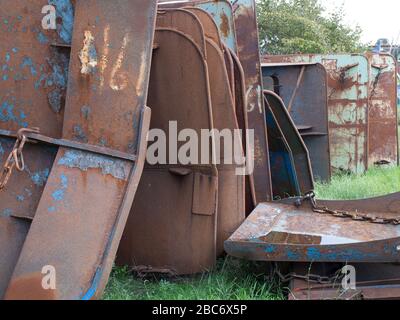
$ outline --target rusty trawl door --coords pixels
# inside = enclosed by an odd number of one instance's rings
[[[156,1],[128,0],[107,1],[103,0],[81,0],[76,2],[76,7],[68,85],[61,145],[39,203],[31,226],[6,293],[7,299],[87,299],[98,298],[104,289],[141,174],[146,150],[146,136],[150,119],[150,110],[145,107],[156,13]],[[42,286],[42,271],[45,266],[53,266],[57,276],[55,290],[45,290]],[[74,148],[66,146],[65,141],[72,143]]]

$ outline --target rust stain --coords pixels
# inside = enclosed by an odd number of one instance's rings
[[[224,37],[228,37],[229,33],[230,33],[230,29],[229,22],[227,15],[225,13],[221,13],[220,15],[221,21],[220,29],[222,34]]]

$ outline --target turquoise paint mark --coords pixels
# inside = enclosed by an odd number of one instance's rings
[[[56,207],[52,206],[48,208],[48,212],[51,212],[52,213],[56,211]]]
[[[84,294],[81,298],[81,300],[86,301],[91,300],[94,296],[96,293],[101,279],[102,273],[102,271],[100,267],[96,270],[96,272],[91,286],[89,289],[86,294]]]
[[[270,254],[274,253],[276,250],[276,246],[272,245],[268,245],[267,247],[266,245],[265,252],[265,253]]]
[[[307,257],[312,261],[320,260],[321,259],[321,255],[320,251],[316,248],[308,248],[307,251]]]
[[[85,119],[88,120],[89,117],[91,112],[91,108],[89,106],[85,105],[83,107],[82,105],[81,112],[82,114]]]
[[[35,76],[37,75],[37,71],[31,58],[26,56],[22,58],[24,59],[23,60],[21,65],[21,69],[24,69],[25,67],[29,68],[32,75]]]
[[[31,174],[31,179],[35,185],[40,187],[44,186],[49,176],[50,170],[48,169],[44,169],[46,170],[35,172],[32,176]]]
[[[296,261],[300,259],[300,255],[297,253],[289,249],[287,249],[286,252],[286,254],[289,260]]]
[[[11,57],[10,53],[6,53],[5,60],[7,62],[9,62],[11,58]]]
[[[4,76],[3,74],[3,78],[2,76],[3,81],[7,81],[9,78],[9,77],[6,73]]]

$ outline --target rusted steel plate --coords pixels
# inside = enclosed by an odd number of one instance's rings
[[[240,0],[238,1],[233,1],[233,23],[231,23],[228,15],[228,22],[229,28],[224,28],[222,24],[217,22],[218,29],[229,31],[230,37],[236,37],[237,48],[232,46],[232,41],[227,41],[223,34],[221,36],[229,47],[238,55],[245,74],[247,121],[249,130],[254,130],[254,134],[255,138],[254,145],[248,147],[248,155],[254,155],[254,169],[251,178],[253,194],[252,196],[255,200],[254,205],[264,201],[270,201],[272,197],[271,179],[270,175],[267,134],[267,130],[265,120],[265,113],[262,94],[262,84],[257,25],[255,7],[255,2],[252,0]],[[204,9],[208,12],[218,21],[218,16],[222,17],[230,10],[221,11],[220,8],[227,8],[226,1],[160,1],[160,8],[171,7],[194,6]]]
[[[266,128],[264,103],[262,95],[262,82],[257,23],[255,2],[252,0],[239,0],[237,1],[232,1],[233,7],[239,58],[244,71],[245,77],[247,108],[247,122],[248,129],[253,130],[255,138],[253,150],[248,147],[247,154],[254,154],[254,172],[251,178],[254,191],[255,205],[261,202],[272,200],[272,191],[268,150],[267,127]]]
[[[230,159],[225,159],[225,150],[224,140],[217,141],[220,152],[217,156],[218,184],[217,233],[217,255],[223,254],[223,244],[244,220],[245,216],[244,199],[244,176],[236,173],[237,166],[233,162],[230,164],[226,162]],[[225,63],[225,58],[221,48],[209,38],[206,39],[206,53],[203,55],[206,57],[210,87],[210,93],[214,128],[218,130],[221,134],[228,129],[233,139],[237,135],[236,140],[231,140],[238,142],[238,150],[243,150],[240,139],[237,122],[228,73],[228,69]],[[170,9],[161,13],[157,19],[157,27],[168,27],[182,32],[190,37],[201,48],[202,42],[199,33],[204,35],[202,25],[200,21],[193,18],[194,14],[189,11],[178,9]],[[232,148],[230,152],[232,161],[235,155]],[[225,52],[231,57],[228,47]]]
[[[216,261],[217,210],[218,175],[210,153],[209,162],[201,165],[183,164],[168,153],[163,163],[147,163],[119,250],[118,257],[118,264],[133,264],[143,270],[158,272],[165,270],[175,274],[188,274],[200,272],[212,267]],[[187,129],[193,129],[199,138],[202,129],[213,129],[212,112],[207,65],[199,48],[188,35],[174,29],[157,29],[155,40],[159,47],[154,51],[149,92],[149,104],[153,108],[151,125],[151,129],[160,129],[168,135],[174,135],[175,129],[169,125],[176,126],[176,132]],[[177,142],[177,151],[183,146],[185,142]],[[149,152],[157,146],[150,143]],[[167,140],[167,151],[172,142]]]
[[[192,39],[197,45],[201,50],[205,60],[206,56],[206,49],[205,36],[202,24],[199,18],[193,13],[187,10],[179,9],[166,9],[164,10],[159,10],[157,16],[157,22],[156,24],[158,28],[167,28],[169,27],[183,32],[188,31],[187,33],[188,35],[190,31],[190,35]]]
[[[339,275],[344,276],[341,272],[343,265],[335,264],[296,264],[291,267],[296,274],[303,275],[311,274],[330,277],[336,273],[338,276],[337,280],[330,284],[323,284],[310,283],[304,280],[296,279],[292,280],[290,285],[291,291],[288,299],[295,300],[387,300],[400,299],[400,289],[399,266],[392,264],[367,264],[352,264],[356,272],[356,290],[352,289],[346,290],[342,285],[342,279]]]
[[[366,56],[359,54],[340,54],[336,55],[300,55],[278,56],[268,56],[264,57],[264,62],[269,63],[278,63],[282,62],[289,63],[322,63],[325,67],[328,73],[328,115],[330,131],[330,153],[332,170],[337,171],[347,171],[355,173],[363,173],[368,167],[368,154],[367,149],[368,121],[369,64]]]
[[[76,2],[76,7],[69,78],[63,130],[63,138],[94,145],[106,146],[115,150],[138,155],[135,163],[66,148],[60,148],[46,185],[5,297],[9,299],[92,299],[100,296],[107,282],[121,235],[138,185],[144,161],[146,146],[146,138],[149,122],[149,109],[145,108],[156,11],[156,1],[132,0],[103,1],[86,0]],[[56,271],[56,290],[45,290],[42,286],[42,270],[43,266],[53,266]]]
[[[59,22],[65,26],[63,34],[48,30],[42,30],[42,7],[49,3],[44,0],[35,0],[31,1],[17,1],[2,4],[0,34],[1,43],[0,54],[2,58],[0,97],[0,129],[5,130],[15,131],[23,127],[41,127],[43,133],[57,137],[61,135],[68,67],[69,53],[64,50],[51,46],[52,43],[63,42],[62,35],[67,42],[69,29],[60,17]],[[24,152],[26,165],[23,172],[15,171],[5,189],[0,194],[0,211],[1,221],[0,226],[2,258],[0,268],[0,298],[3,297],[31,223],[28,222],[34,215],[58,148],[30,145],[25,147]],[[0,165],[2,166],[14,146],[15,139],[0,137]],[[65,15],[65,21],[74,13],[70,1],[64,1]],[[58,9],[60,3],[54,3]]]
[[[370,88],[369,99],[368,122],[368,163],[370,167],[381,164],[385,164],[398,165],[398,127],[397,104],[397,78],[396,61],[394,57],[389,54],[380,53],[382,54],[366,53],[367,57],[370,63]]]
[[[289,112],[307,147],[310,153],[312,167],[315,179],[321,181],[329,181],[331,176],[328,117],[327,80],[327,74],[325,68],[320,64],[300,64],[281,63],[277,64],[262,64],[264,89],[271,90],[278,94],[283,100],[287,109],[290,106]]]
[[[345,219],[314,213],[307,203],[297,209],[294,205],[295,200],[289,199],[285,203],[261,204],[247,220],[225,244],[225,248],[230,255],[251,260],[281,261],[290,262],[346,262],[350,263],[365,262],[399,262],[400,226],[376,224]],[[389,196],[351,202],[332,202],[322,201],[317,203],[333,210],[338,209],[351,210],[355,204],[358,213],[377,214],[390,218],[398,215],[400,211],[399,204],[400,194],[389,195]],[[375,206],[368,207],[368,203],[375,203]]]
[[[224,241],[228,239],[241,224],[245,218],[245,182],[244,175],[240,175],[237,171],[238,167],[234,162],[230,164],[225,156],[225,151],[224,141],[218,140],[220,152],[217,166],[218,172],[218,200],[217,233],[217,255],[224,253]],[[241,138],[238,130],[239,128],[235,112],[234,104],[231,93],[228,74],[224,64],[224,54],[213,41],[207,39],[207,63],[209,72],[214,128],[222,132],[227,129],[232,133],[233,141],[230,152],[232,159],[235,159],[235,150],[241,150],[239,156],[243,157]]]
[[[273,92],[265,90],[264,93],[266,108],[269,108],[275,118],[282,133],[282,138],[285,138],[293,160],[293,168],[297,181],[299,195],[303,195],[314,189],[314,184],[312,170],[308,151],[287,110],[281,98]],[[280,186],[272,184],[275,191],[275,188],[279,190]],[[277,173],[271,172],[272,176]],[[283,198],[282,193],[278,194]],[[270,156],[272,162],[272,156]]]

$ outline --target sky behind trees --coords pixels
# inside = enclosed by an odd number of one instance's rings
[[[321,0],[321,3],[328,9],[344,4],[344,7],[346,15],[346,22],[350,25],[354,25],[358,24],[363,30],[362,41],[368,44],[375,43],[378,38],[386,38],[399,44],[400,44],[400,0]]]

